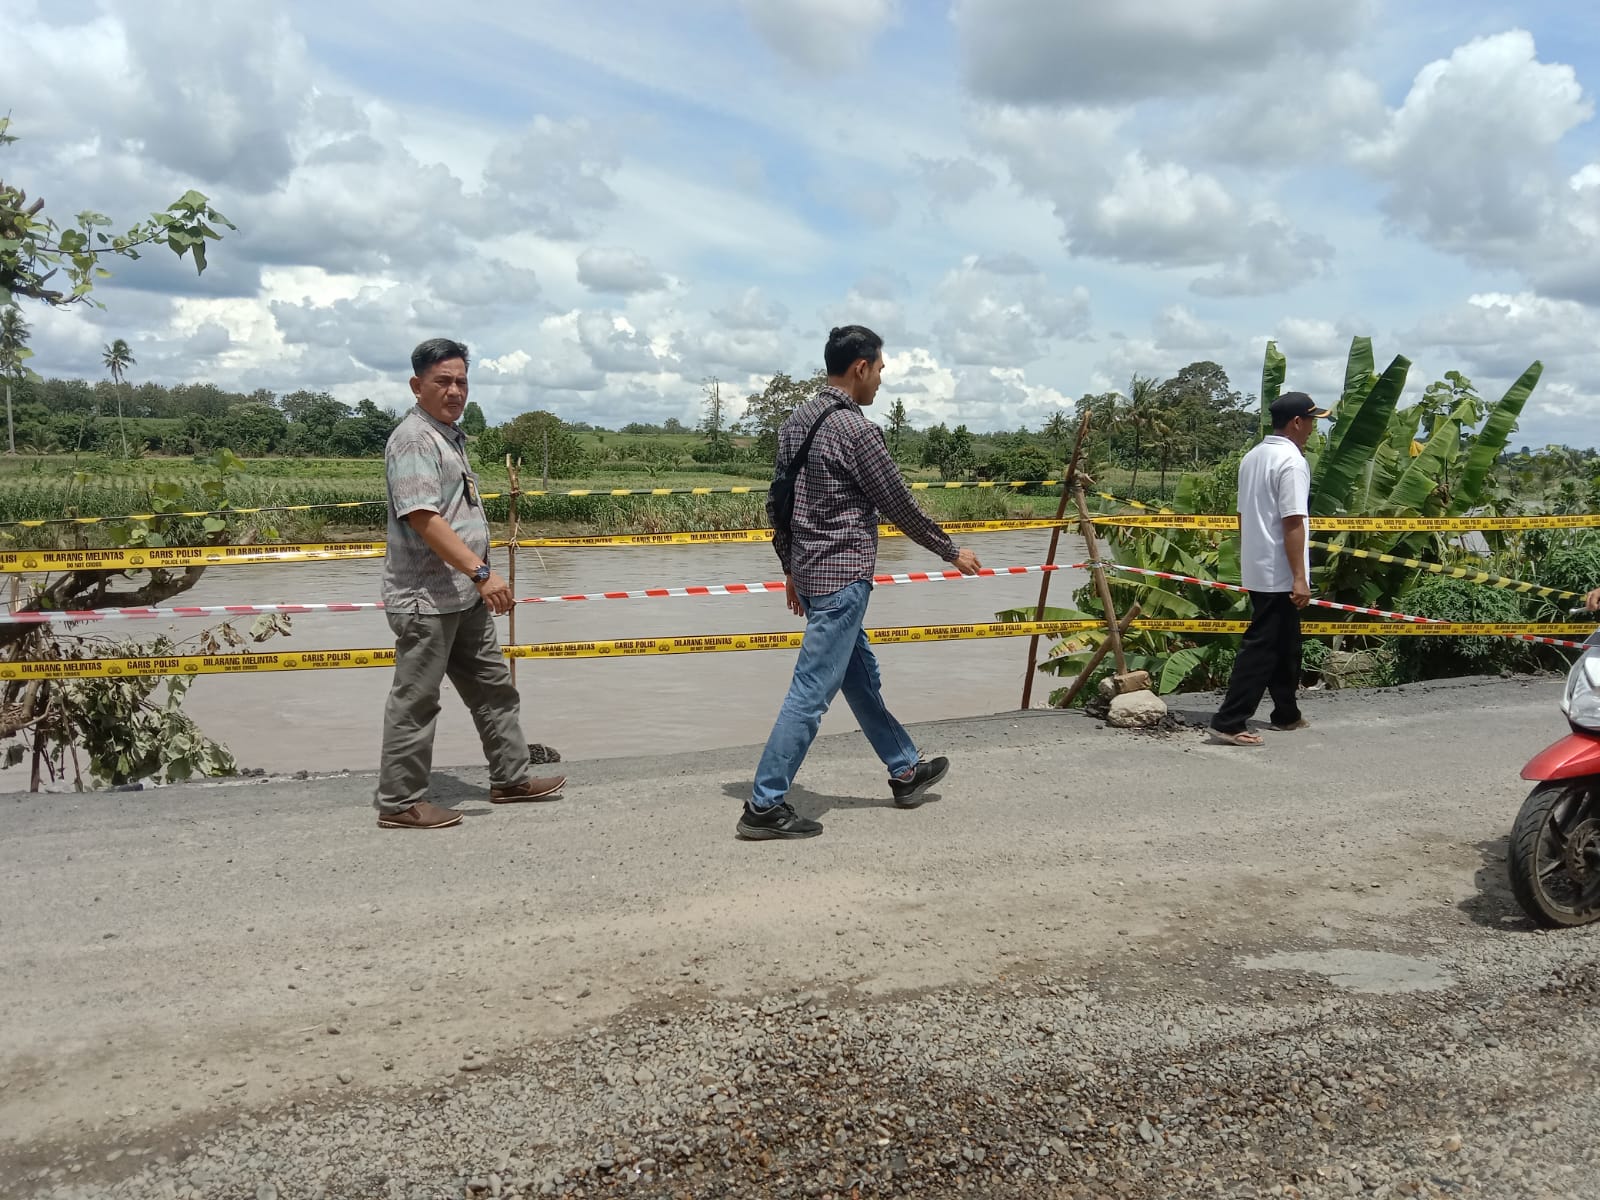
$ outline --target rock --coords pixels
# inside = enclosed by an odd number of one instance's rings
[[[353,1082],[354,1078],[354,1074],[348,1070],[340,1070],[337,1075],[339,1082],[347,1085]]]
[[[1167,704],[1152,692],[1142,691],[1120,695],[1112,700],[1106,720],[1109,725],[1119,728],[1145,728],[1159,724],[1165,720],[1168,714]]]

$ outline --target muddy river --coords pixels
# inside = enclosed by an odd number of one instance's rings
[[[793,650],[598,660],[522,660],[517,667],[527,737],[556,746],[568,758],[647,754],[758,743],[766,738],[795,662]],[[191,690],[188,708],[208,734],[227,743],[243,766],[288,770],[371,769],[377,764],[381,712],[391,673],[381,668],[201,677]],[[525,596],[763,580],[778,577],[777,561],[768,544],[709,547],[594,548],[521,553],[516,593]],[[1020,703],[1026,638],[878,647],[888,703],[908,723],[1012,710]],[[526,642],[785,630],[802,626],[784,607],[781,594],[603,601],[518,607],[516,640]],[[321,602],[378,600],[381,560],[213,568],[181,603]],[[1039,575],[878,588],[869,609],[868,626],[986,621],[1000,610],[1036,602]],[[393,645],[381,612],[296,616],[291,637],[271,640],[261,650],[357,648]],[[434,759],[440,766],[482,761],[476,733],[448,685]],[[1044,559],[1047,531],[983,535],[971,541],[986,566],[1036,565]],[[883,541],[880,572],[931,570],[942,565],[906,539]],[[1081,572],[1063,572],[1052,579],[1052,596],[1064,601],[1085,580]],[[822,725],[826,734],[855,728],[849,708],[840,700]],[[1083,543],[1064,536],[1058,561],[1081,561]],[[124,623],[129,635],[149,636],[154,622]],[[1042,705],[1052,683],[1042,676],[1034,691],[1034,705]],[[168,628],[189,637],[201,624],[191,620]],[[27,786],[15,769],[0,776],[7,786]]]

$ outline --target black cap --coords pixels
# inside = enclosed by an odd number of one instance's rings
[[[1303,392],[1295,391],[1282,394],[1270,404],[1269,411],[1274,428],[1281,428],[1294,418],[1307,416],[1315,418],[1327,418],[1332,415],[1330,411],[1318,407],[1309,395]]]

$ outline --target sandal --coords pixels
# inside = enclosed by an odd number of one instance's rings
[[[1274,731],[1283,732],[1302,730],[1310,728],[1310,722],[1303,717],[1292,723],[1288,724],[1281,724],[1275,723],[1269,724],[1268,728]]]
[[[1209,741],[1213,744],[1238,746],[1243,747],[1259,747],[1263,745],[1263,740],[1259,735],[1246,731],[1231,734],[1218,731],[1213,729],[1209,731]]]

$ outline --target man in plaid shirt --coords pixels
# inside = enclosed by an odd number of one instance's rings
[[[816,434],[796,482],[791,528],[781,529],[771,491],[767,509],[774,522],[774,545],[786,574],[786,599],[791,610],[808,621],[792,682],[759,764],[751,796],[735,829],[738,837],[753,840],[808,838],[823,832],[820,822],[800,816],[784,799],[834,697],[842,690],[863,732],[890,772],[889,785],[896,804],[911,809],[949,770],[946,758],[923,761],[909,735],[883,704],[877,663],[863,628],[876,562],[879,512],[919,544],[969,576],[981,568],[972,550],[956,548],[945,532],[918,507],[888,451],[881,430],[859,411],[874,401],[884,364],[882,338],[860,325],[832,329],[824,352],[828,383],[790,416],[778,433],[777,473],[782,476],[813,428]]]

